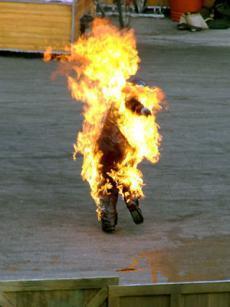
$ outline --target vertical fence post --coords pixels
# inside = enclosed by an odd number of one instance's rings
[[[79,0],[73,0],[72,3],[71,21],[71,35],[70,40],[71,44],[73,44],[76,38],[76,19],[75,21],[76,17],[76,13],[77,1]]]

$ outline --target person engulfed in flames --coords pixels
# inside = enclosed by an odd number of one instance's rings
[[[143,222],[143,218],[139,203],[139,199],[144,196],[142,189],[143,185],[142,174],[137,165],[144,159],[156,164],[159,159],[159,146],[161,139],[156,121],[156,114],[160,109],[164,96],[160,88],[152,88],[139,81],[135,81],[133,76],[136,74],[140,60],[137,53],[133,30],[120,30],[104,19],[94,19],[92,26],[92,30],[81,36],[71,48],[70,55],[61,58],[70,65],[72,73],[66,70],[69,87],[74,98],[83,103],[83,112],[84,118],[82,131],[78,133],[74,157],[79,153],[83,155],[82,177],[90,184],[91,194],[97,206],[97,215],[104,232],[114,232],[118,217],[116,207],[119,193],[121,194],[129,211],[135,223],[139,224]]]
[[[120,190],[128,209],[130,212],[134,222],[137,224],[143,223],[143,216],[140,208],[138,199],[140,196],[136,191],[132,191],[128,183],[123,182],[119,182],[119,175],[117,180],[115,174],[119,173],[119,169],[121,164],[128,168],[132,168],[135,163],[135,159],[130,159],[125,162],[127,157],[127,150],[131,155],[135,156],[135,148],[132,148],[127,140],[120,130],[117,120],[117,110],[115,111],[112,106],[106,116],[103,127],[101,131],[101,134],[98,139],[98,147],[102,154],[100,160],[101,170],[100,168],[101,180],[98,185],[99,197],[98,212],[100,217],[102,228],[105,232],[113,232],[117,223],[117,212],[116,207],[119,191]],[[145,107],[134,97],[133,97],[125,101],[126,112],[132,112],[133,115],[146,117],[151,115],[151,111]],[[106,186],[106,189],[102,188]]]

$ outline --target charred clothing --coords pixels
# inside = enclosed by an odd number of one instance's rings
[[[101,162],[100,160],[101,168],[102,182],[99,183],[98,189],[106,184],[109,184],[109,188],[99,194],[100,202],[99,207],[102,226],[102,231],[111,232],[115,230],[115,226],[117,222],[117,215],[116,206],[118,195],[118,189],[117,184],[109,174],[112,170],[116,171],[118,168],[118,164],[125,159],[127,146],[131,151],[132,148],[118,127],[117,116],[113,109],[110,109],[105,120],[104,126],[101,132],[100,138],[98,140],[98,145],[99,149],[102,153]],[[129,195],[129,197],[124,197],[125,202],[135,223],[138,224],[143,222],[143,217],[139,205],[138,199],[132,196],[128,186],[123,186],[122,189],[125,195]],[[132,98],[126,102],[126,108],[131,111],[139,115],[149,116],[152,113],[146,108],[136,99]]]

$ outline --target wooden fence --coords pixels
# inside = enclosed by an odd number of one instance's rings
[[[75,307],[73,306],[82,307],[101,307],[108,306],[108,286],[118,284],[118,278],[114,277],[108,277],[104,278],[73,279],[45,280],[38,280],[16,281],[4,281],[0,282],[0,306],[4,307]]]
[[[106,277],[102,278],[74,279],[48,280],[9,281],[0,281],[0,307],[75,307],[125,307],[230,307],[230,281],[180,283],[141,285],[118,285],[119,279],[116,277]]]
[[[199,282],[179,284],[166,284],[135,286],[109,286],[109,307],[181,307],[230,307],[230,280],[225,282]]]

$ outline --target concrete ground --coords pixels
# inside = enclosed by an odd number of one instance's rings
[[[119,206],[119,225],[115,234],[109,235],[102,233],[96,220],[93,203],[89,195],[88,185],[80,178],[81,158],[76,161],[72,161],[72,147],[76,133],[81,127],[81,105],[72,100],[63,79],[58,77],[54,82],[50,77],[56,66],[55,62],[46,65],[40,58],[0,54],[0,141],[0,279],[43,278],[116,275],[121,277],[121,283],[139,283],[230,279],[230,209],[230,100],[229,96],[230,46],[229,40],[230,30],[206,31],[200,33],[178,32],[170,20],[134,19],[133,24],[137,31],[138,47],[142,61],[138,75],[149,83],[158,85],[165,91],[169,105],[168,111],[158,115],[163,139],[160,164],[153,166],[146,162],[142,164],[145,181],[145,198],[142,202],[145,224],[137,226],[133,224],[128,213],[120,199]]]

